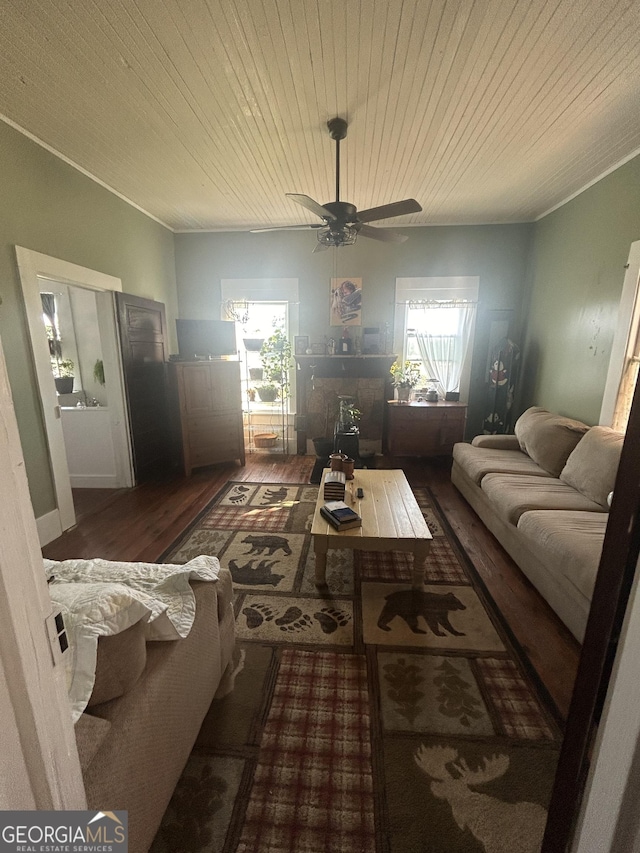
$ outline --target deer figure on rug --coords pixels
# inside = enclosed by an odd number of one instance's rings
[[[483,760],[483,766],[476,770],[471,770],[455,749],[446,747],[426,747],[422,745],[414,756],[417,765],[423,773],[431,779],[431,789],[434,795],[449,802],[454,820],[461,830],[467,828],[484,847],[486,853],[539,853],[547,818],[547,811],[538,804],[527,802],[508,803],[493,796],[475,792],[469,788],[487,783],[504,775],[509,767],[509,758],[505,755],[494,755]]]

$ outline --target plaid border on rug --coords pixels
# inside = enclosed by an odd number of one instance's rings
[[[368,689],[364,656],[286,648],[282,653],[276,686],[263,735],[238,853],[252,853],[259,850],[274,853],[326,853],[330,851],[374,851],[375,845]]]

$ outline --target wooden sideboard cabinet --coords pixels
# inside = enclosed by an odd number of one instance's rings
[[[455,402],[421,402],[401,403],[397,401],[388,401],[386,408],[386,450],[390,455],[403,456],[435,456],[452,454],[453,444],[463,441],[466,416],[466,404]]]
[[[245,465],[245,456],[242,411],[240,365],[238,361],[174,362],[170,363],[170,377],[176,415],[176,432],[181,450],[184,472],[188,477],[194,468],[226,461],[239,460],[241,465]]]

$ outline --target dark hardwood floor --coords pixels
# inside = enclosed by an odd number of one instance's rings
[[[55,559],[101,557],[105,559],[154,562],[229,480],[301,483],[308,482],[316,458],[309,456],[284,456],[252,454],[244,467],[231,463],[198,470],[189,478],[173,474],[131,489],[93,495],[75,494],[78,524],[43,549],[44,557]],[[564,718],[567,714],[581,647],[543,600],[450,482],[449,465],[444,461],[384,458],[378,461],[380,467],[402,468],[412,486],[430,486],[449,522],[510,627]]]

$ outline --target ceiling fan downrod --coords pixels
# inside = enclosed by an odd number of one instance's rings
[[[336,190],[335,201],[339,203],[340,185],[340,141],[346,137],[348,127],[347,122],[343,119],[337,117],[329,120],[327,123],[331,138],[336,141]]]

